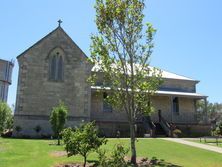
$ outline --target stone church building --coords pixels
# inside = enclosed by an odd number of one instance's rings
[[[87,57],[84,53],[66,33],[60,25],[55,29],[17,57],[19,65],[19,75],[17,92],[14,128],[21,127],[21,131],[19,133],[14,130],[14,136],[18,135],[35,137],[36,135],[49,136],[52,134],[51,126],[49,122],[49,116],[54,106],[58,105],[61,99],[69,109],[67,125],[73,127],[88,121],[95,120],[102,134],[106,136],[115,136],[118,130],[122,136],[127,136],[129,131],[127,122],[127,118],[124,112],[113,111],[112,107],[104,102],[104,93],[99,93],[100,86],[92,86],[88,84],[87,80],[91,73],[96,73],[92,65],[87,61]],[[167,136],[172,123],[182,129],[188,129],[192,132],[199,133],[206,133],[209,127],[205,122],[200,123],[197,117],[196,101],[202,99],[206,99],[206,96],[196,93],[196,84],[200,82],[189,78],[165,71],[162,71],[164,82],[156,93],[152,98],[154,106],[158,112],[154,113],[148,120],[139,120],[137,128],[138,136],[142,136],[157,128],[156,131],[162,129]],[[38,126],[42,127],[38,135],[34,129]]]

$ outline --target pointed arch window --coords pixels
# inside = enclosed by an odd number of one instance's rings
[[[54,81],[63,81],[64,77],[64,60],[63,55],[57,48],[56,52],[52,52],[51,56],[50,54],[49,71],[49,80]]]

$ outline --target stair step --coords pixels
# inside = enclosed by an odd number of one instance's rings
[[[155,133],[157,137],[166,137],[166,134],[164,130],[160,124],[159,123],[155,123],[156,129]]]

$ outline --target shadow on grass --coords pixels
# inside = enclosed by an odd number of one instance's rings
[[[157,159],[156,157],[152,157],[152,158],[149,163],[150,163],[150,167],[156,167],[154,166],[165,167],[183,167],[181,166],[167,162],[163,159]]]
[[[156,166],[161,167],[183,167],[181,166],[167,162],[163,159],[157,159],[156,157],[152,157],[152,158],[153,159],[142,162],[139,162],[137,166],[131,165],[133,164],[128,163],[128,167],[158,167]],[[99,165],[99,161],[95,160],[89,160],[87,161],[90,165],[90,167],[98,167]]]

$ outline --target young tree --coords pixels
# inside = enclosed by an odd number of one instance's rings
[[[0,134],[6,129],[12,128],[12,112],[9,106],[4,102],[0,102]]]
[[[215,127],[212,131],[213,136],[222,136],[222,121],[218,122],[217,122]]]
[[[80,128],[75,128],[77,129],[73,130],[70,128],[65,129],[62,133],[65,145],[65,148],[68,154],[68,156],[76,155],[78,154],[84,157],[84,167],[86,166],[86,162],[88,154],[92,151],[96,151],[102,144],[106,143],[106,139],[104,138],[99,138],[98,135],[98,131],[95,126],[95,123],[93,122],[82,125]]]
[[[95,10],[96,8],[96,23],[98,30],[98,35],[92,35],[91,54],[91,59],[95,66],[95,70],[102,73],[104,82],[102,88],[106,89],[107,84],[109,87],[109,93],[106,100],[113,106],[119,110],[126,111],[130,128],[131,148],[131,162],[136,165],[135,129],[136,120],[143,114],[149,114],[151,111],[151,106],[150,97],[158,88],[161,83],[161,71],[156,68],[151,68],[149,65],[149,59],[154,46],[153,40],[153,36],[156,31],[149,22],[146,24],[146,28],[144,30],[143,21],[144,16],[143,11],[145,7],[144,0],[96,0]],[[97,79],[94,74],[91,79]]]
[[[65,107],[64,103],[60,102],[58,106],[53,108],[53,109],[50,115],[50,121],[52,128],[53,131],[58,140],[58,145],[60,145],[60,134],[61,132],[64,128],[66,122],[68,110],[66,106]]]

